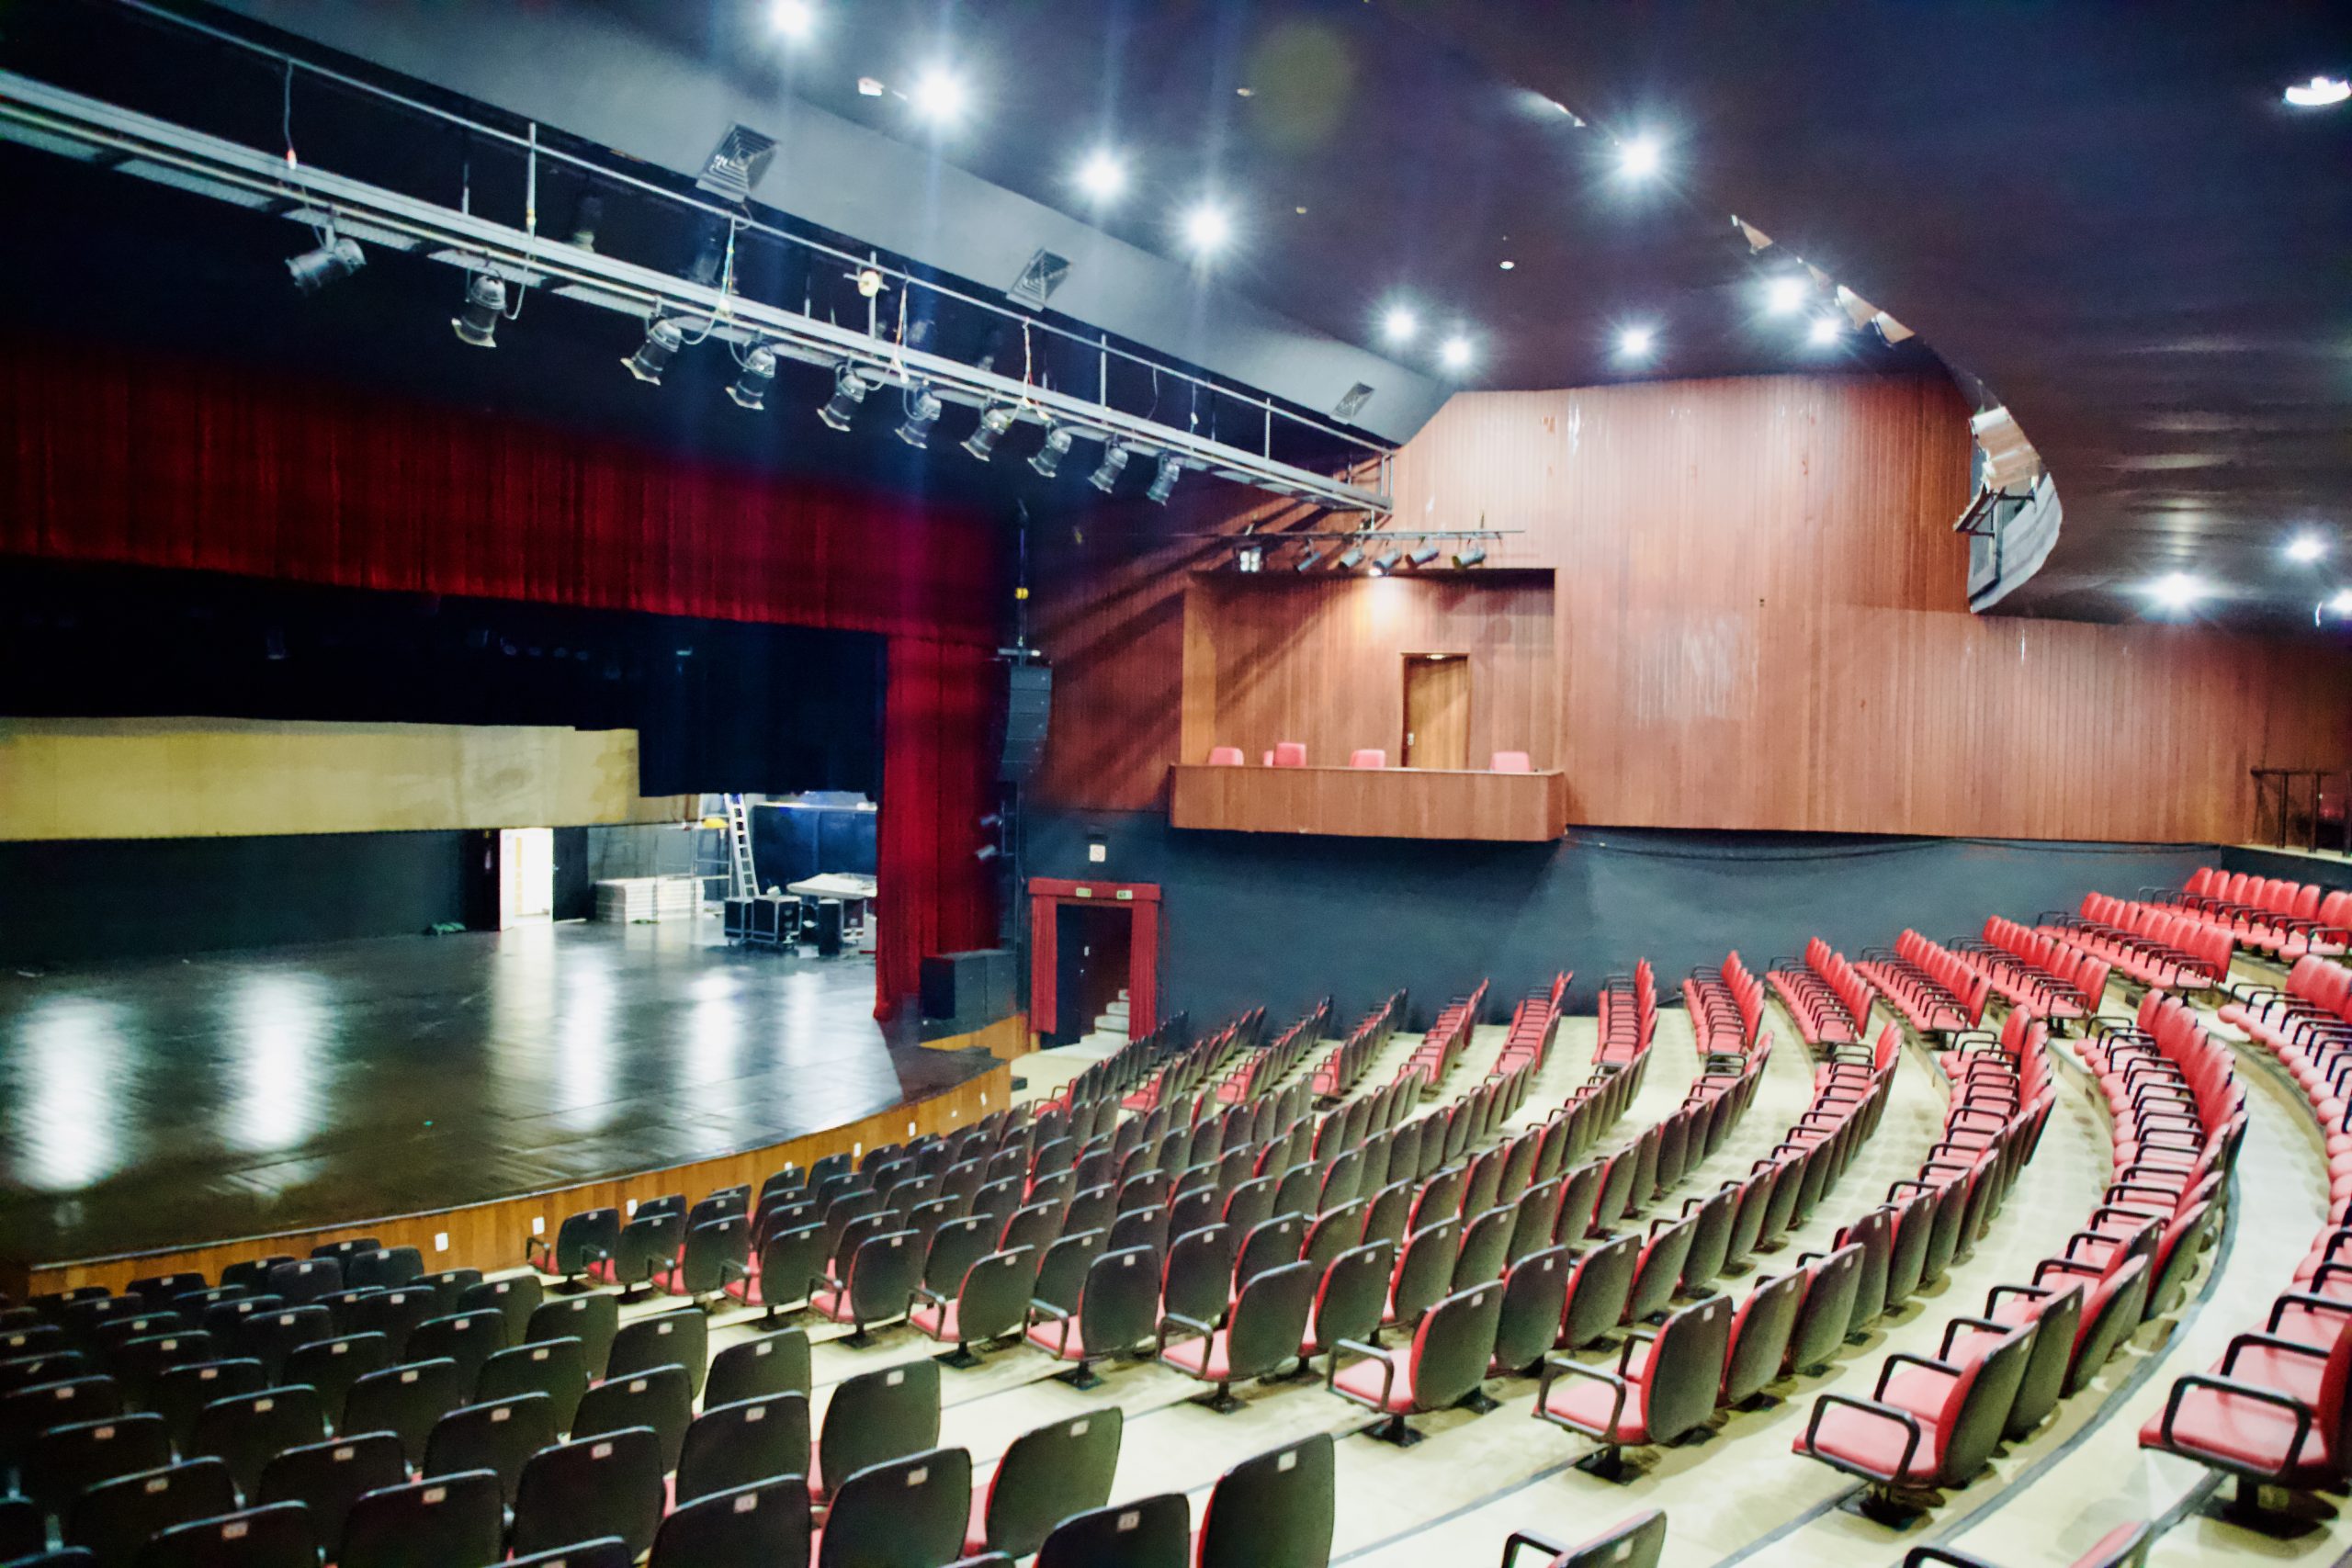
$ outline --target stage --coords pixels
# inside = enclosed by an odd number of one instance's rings
[[[695,1165],[784,1163],[783,1145],[838,1132],[844,1148],[864,1123],[900,1137],[911,1121],[952,1122],[1004,1104],[1002,1068],[982,1049],[923,1049],[914,1022],[876,1024],[871,960],[789,956],[727,948],[714,918],[683,925],[546,925],[494,933],[397,938],[0,976],[0,1260],[44,1289],[68,1280],[51,1266],[141,1254],[307,1252],[302,1235],[410,1216],[401,1242],[424,1235],[427,1269],[518,1262],[530,1221],[621,1197],[567,1200],[557,1190],[593,1183],[631,1198],[696,1187]],[[479,1208],[550,1193],[521,1219]],[[74,1269],[70,1282],[153,1270]],[[215,1245],[271,1236],[286,1244],[227,1249]],[[390,1246],[395,1226],[368,1224]],[[446,1217],[470,1205],[475,1224]]]

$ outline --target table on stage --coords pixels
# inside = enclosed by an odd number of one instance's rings
[[[1568,801],[1565,774],[1557,771],[1518,773],[1388,768],[1224,766],[1178,764],[1171,768],[1170,825],[1179,829],[1464,840],[1542,841],[1557,838],[1566,829]]]

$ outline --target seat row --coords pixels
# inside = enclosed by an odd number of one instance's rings
[[[1540,1071],[1557,1033],[1565,997],[1572,974],[1562,970],[1547,987],[1525,997],[1515,1010],[1503,1047],[1491,1072],[1495,1074],[1508,1073],[1523,1067]]]
[[[1952,1032],[1975,1028],[1982,1021],[1990,988],[1989,979],[1947,949],[1906,927],[1893,948],[1869,950],[1855,968],[1918,1035]]]
[[[1330,1017],[1331,998],[1326,996],[1315,1010],[1284,1031],[1261,1049],[1245,1052],[1239,1064],[1214,1086],[1214,1096],[1220,1103],[1230,1105],[1268,1094],[1303,1060],[1307,1051],[1322,1038]]]
[[[1805,1044],[1816,1051],[1863,1041],[1872,1003],[1872,989],[1846,958],[1819,938],[1809,939],[1801,957],[1774,959],[1768,967],[1765,980],[1789,1014]]]
[[[1351,1031],[1344,1041],[1326,1054],[1310,1073],[1312,1090],[1318,1100],[1337,1100],[1351,1095],[1389,1042],[1404,1016],[1408,993],[1399,989],[1376,1007]]]
[[[2225,924],[2237,941],[2289,964],[2307,954],[2342,960],[2352,946],[2352,889],[2327,890],[2316,885],[2229,873],[2207,866],[2191,874],[2182,890],[2143,889],[2141,896],[2146,901],[2192,910]]]
[[[1667,1540],[1667,1518],[1662,1511],[1653,1510],[1635,1516],[1571,1549],[1532,1532],[1514,1532],[1506,1542],[1500,1568],[1525,1568],[1524,1551],[1531,1550],[1549,1556],[1543,1568],[1658,1568]],[[2072,1568],[2143,1568],[2155,1536],[2153,1525],[2143,1522],[2118,1526],[2073,1563]],[[1918,1546],[1906,1552],[1900,1568],[1998,1568],[1985,1559],[1943,1546]]]
[[[2191,915],[2094,892],[2086,894],[2077,912],[2050,911],[2036,917],[2040,932],[2105,960],[2119,973],[2146,987],[2188,994],[2217,988],[2229,975],[2234,942],[2225,927],[2207,923]]]
[[[1398,1079],[1418,1079],[1422,1096],[1434,1096],[1462,1058],[1484,1008],[1487,982],[1482,981],[1469,996],[1448,1001],[1397,1073]]]
[[[1253,1010],[1165,1063],[1137,1089],[1123,1097],[1120,1103],[1129,1111],[1148,1111],[1159,1104],[1195,1093],[1217,1076],[1237,1054],[1256,1044],[1263,1025],[1263,1009]]]
[[[2177,1379],[2161,1411],[2142,1428],[2141,1444],[2188,1457],[2239,1480],[2241,1506],[2258,1509],[2263,1486],[2341,1493],[2352,1480],[2352,1139],[2340,1087],[2352,1065],[2352,1026],[2343,1017],[2349,970],[2308,952],[2293,964],[2284,992],[2253,987],[2221,1010],[2222,1019],[2241,1028],[2295,1081],[2318,1125],[2326,1153],[2330,1188],[2327,1213],[2304,1258],[2260,1322],[2234,1337],[2211,1371]]]
[[[1994,990],[2011,1007],[2056,1025],[2080,1022],[2098,1013],[2104,998],[2111,965],[2093,953],[2054,940],[2016,921],[1995,916],[1987,918],[1979,941],[1951,943],[1955,956],[1985,976]]]
[[[1719,969],[1692,969],[1681,984],[1685,1010],[1693,1029],[1700,1055],[1744,1055],[1757,1043],[1764,1002],[1764,985],[1745,965],[1736,950],[1732,950]]]
[[[1190,1042],[1189,1016],[1180,1013],[1142,1035],[1135,1036],[1111,1055],[1085,1069],[1041,1104],[1066,1107],[1080,1100],[1089,1100],[1107,1097],[1116,1100],[1149,1077],[1164,1060],[1183,1049]]]
[[[1596,1063],[1623,1066],[1645,1057],[1654,1039],[1657,1021],[1656,973],[1646,958],[1638,961],[1633,975],[1611,976],[1603,981],[1598,998],[1598,1041]]]

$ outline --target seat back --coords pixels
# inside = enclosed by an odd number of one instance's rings
[[[1249,1459],[1228,1470],[1218,1479],[1204,1507],[1198,1544],[1197,1568],[1328,1568],[1335,1523],[1335,1448],[1330,1434],[1319,1433],[1303,1440]]]
[[[1385,750],[1382,749],[1363,748],[1355,750],[1351,753],[1350,767],[1359,769],[1384,769],[1387,766]]]
[[[265,1467],[256,1498],[261,1504],[297,1503],[309,1510],[322,1551],[333,1561],[344,1539],[345,1520],[357,1498],[370,1492],[401,1485],[408,1479],[407,1462],[397,1438],[388,1433],[362,1433],[291,1450],[277,1456]]]
[[[1064,1517],[1046,1538],[1033,1568],[1102,1568],[1108,1563],[1123,1568],[1189,1568],[1191,1546],[1190,1507],[1183,1494],[1163,1494]]]
[[[2028,1325],[2013,1330],[1985,1352],[1972,1372],[1955,1380],[1938,1425],[1942,1442],[1939,1480],[1941,1484],[1961,1484],[1981,1470],[2002,1438],[2034,1346],[2035,1325]]]
[[[1794,1371],[1806,1371],[1826,1364],[1844,1341],[1849,1330],[1860,1281],[1862,1249],[1859,1243],[1838,1247],[1811,1266],[1807,1273],[1807,1285],[1792,1334],[1788,1362]]]
[[[321,1551],[311,1516],[300,1504],[287,1503],[262,1506],[175,1526],[151,1538],[135,1560],[135,1568],[317,1568]]]
[[[1740,1189],[1726,1186],[1705,1197],[1691,1218],[1694,1227],[1682,1269],[1680,1290],[1686,1295],[1696,1294],[1711,1287],[1729,1261],[1733,1230],[1740,1200]]]
[[[168,1427],[163,1416],[150,1413],[126,1413],[92,1421],[69,1423],[45,1428],[32,1438],[24,1477],[26,1493],[51,1513],[62,1513],[65,1505],[87,1487],[123,1475],[168,1466],[173,1458]]]
[[[2068,1369],[2064,1392],[2070,1395],[2081,1391],[2102,1368],[2118,1345],[2139,1326],[2149,1286],[2149,1259],[2135,1256],[2092,1285],[2084,1307]]]
[[[1442,1299],[1423,1316],[1415,1333],[1410,1353],[1414,1409],[1425,1411],[1449,1406],[1476,1390],[1485,1376],[1495,1348],[1505,1290],[1499,1280],[1490,1280]]]
[[[147,1407],[164,1416],[174,1450],[185,1450],[190,1442],[197,1416],[206,1403],[233,1394],[257,1392],[266,1385],[259,1361],[248,1358],[172,1366],[159,1372],[148,1390]]]
[[[582,1400],[570,1434],[576,1439],[638,1427],[649,1429],[656,1436],[662,1473],[674,1472],[681,1456],[686,1428],[692,1419],[692,1398],[685,1368],[664,1365],[614,1376],[592,1387]]]
[[[812,1533],[811,1508],[804,1476],[794,1474],[769,1478],[734,1489],[681,1503],[662,1520],[654,1540],[650,1568],[767,1568],[773,1564],[796,1568],[808,1562]]]
[[[1451,1277],[1451,1289],[1460,1291],[1500,1279],[1507,1258],[1510,1242],[1518,1220],[1513,1208],[1491,1208],[1477,1215],[1464,1232]]]
[[[345,1403],[350,1387],[362,1376],[383,1371],[394,1363],[389,1339],[383,1334],[370,1332],[313,1342],[298,1348],[288,1359],[281,1381],[290,1384],[307,1384],[318,1391],[329,1424],[341,1430]]]
[[[2034,1430],[2054,1407],[2064,1390],[2064,1379],[2085,1303],[2086,1288],[2079,1282],[2058,1289],[2057,1293],[2039,1303],[2031,1317],[2037,1327],[2033,1347],[2005,1427],[2005,1437],[2019,1440]]]
[[[680,1503],[729,1491],[782,1475],[808,1476],[811,1453],[811,1427],[808,1397],[797,1391],[752,1397],[731,1404],[707,1406],[687,1427],[675,1477],[674,1496]]]
[[[1808,1281],[1805,1273],[1800,1270],[1760,1280],[1740,1305],[1734,1319],[1718,1403],[1734,1407],[1756,1397],[1781,1374],[1797,1315]]]
[[[1391,1292],[1391,1320],[1400,1323],[1416,1323],[1441,1299],[1453,1276],[1461,1228],[1459,1219],[1446,1218],[1418,1230],[1406,1245]]]
[[[635,1558],[650,1547],[662,1514],[664,1495],[661,1446],[654,1430],[640,1427],[582,1437],[540,1450],[526,1464],[517,1491],[512,1533],[514,1551],[520,1556],[577,1540],[611,1536],[622,1540]]]
[[[851,1310],[859,1323],[878,1322],[904,1316],[909,1309],[924,1258],[917,1232],[896,1228],[866,1238],[857,1248],[847,1281]]]
[[[66,1546],[88,1549],[100,1568],[127,1568],[150,1537],[180,1524],[231,1513],[238,1506],[234,1484],[226,1465],[217,1459],[204,1458],[116,1478],[90,1486],[67,1505],[62,1531]]]
[[[1561,1179],[1563,1187],[1553,1238],[1564,1246],[1577,1247],[1589,1234],[1604,1173],[1603,1163],[1596,1160],[1570,1168]]]
[[[1554,1558],[1548,1568],[1659,1568],[1667,1538],[1667,1517],[1662,1510],[1654,1509],[1628,1519],[1611,1529]]]
[[[344,1430],[355,1432],[388,1432],[399,1438],[409,1464],[421,1463],[431,1430],[439,1418],[466,1402],[467,1391],[455,1362],[444,1359],[400,1365],[358,1379],[345,1398]]]
[[[1626,1309],[1626,1321],[1638,1321],[1666,1309],[1676,1292],[1696,1233],[1696,1216],[1657,1229],[1644,1246]]]
[[[1679,1309],[1668,1317],[1650,1348],[1642,1376],[1644,1417],[1651,1442],[1670,1443],[1705,1421],[1715,1407],[1726,1362],[1734,1310],[1730,1297],[1719,1294]]]
[[[1231,1381],[1269,1375],[1298,1355],[1323,1272],[1312,1262],[1300,1260],[1262,1272],[1243,1288],[1229,1317],[1227,1359]]]
[[[1219,746],[1211,748],[1206,760],[1209,766],[1244,766],[1244,756],[1239,747]]]
[[[584,1348],[578,1340],[564,1339],[539,1343],[526,1343],[494,1355],[485,1364],[472,1392],[476,1403],[492,1403],[528,1393],[548,1397],[556,1431],[569,1431],[581,1401],[589,1385]],[[762,1348],[770,1342],[763,1339],[743,1348]]]
[[[604,1377],[609,1382],[662,1366],[676,1366],[685,1370],[691,1396],[699,1397],[708,1365],[708,1320],[702,1312],[689,1308],[639,1318],[621,1327],[612,1343]]]
[[[1125,1417],[1119,1406],[1112,1405],[1037,1427],[1014,1439],[989,1482],[983,1508],[978,1513],[988,1547],[1018,1558],[1038,1551],[1057,1522],[1073,1515],[1102,1507],[1108,1502],[1120,1451]]]
[[[570,1337],[581,1341],[589,1374],[594,1378],[605,1375],[611,1348],[619,1327],[618,1306],[616,1297],[601,1292],[547,1300],[531,1314],[523,1337],[526,1344]]]
[[[1498,773],[1522,773],[1532,772],[1532,761],[1529,752],[1514,750],[1498,750],[1493,753],[1490,761],[1490,771]]]
[[[512,1504],[524,1464],[537,1452],[558,1440],[551,1400],[544,1394],[528,1393],[496,1402],[461,1407],[440,1418],[429,1437],[422,1473],[431,1476],[479,1470],[492,1472],[500,1481],[502,1508]]]
[[[1303,767],[1306,765],[1306,750],[1303,743],[1281,741],[1272,749],[1271,765],[1278,767]]]
[[[1629,1234],[1595,1247],[1577,1260],[1571,1280],[1558,1346],[1572,1349],[1589,1346],[1625,1321],[1630,1294],[1642,1247],[1640,1236]]]
[[[1553,1348],[1565,1311],[1567,1287],[1572,1270],[1567,1248],[1555,1246],[1528,1255],[1511,1267],[1506,1278],[1491,1365],[1496,1371],[1522,1375]]]
[[[327,1435],[323,1406],[316,1391],[306,1385],[292,1385],[227,1397],[209,1404],[199,1412],[191,1437],[192,1455],[218,1457],[227,1464],[241,1495],[254,1491],[266,1461],[285,1450],[320,1441]]]
[[[1151,1338],[1158,1323],[1159,1272],[1158,1255],[1148,1248],[1138,1247],[1098,1255],[1089,1268],[1079,1313],[1080,1336],[1090,1359],[1128,1349]]]
[[[616,1254],[622,1220],[618,1208],[599,1208],[570,1214],[560,1224],[551,1270],[567,1280],[586,1272],[592,1263]]]
[[[824,1525],[819,1568],[916,1568],[952,1562],[962,1550],[970,1511],[970,1459],[963,1449],[933,1449],[863,1470],[841,1483]]]
[[[351,1505],[334,1561],[337,1568],[448,1568],[449,1564],[494,1562],[499,1558],[503,1522],[497,1477],[484,1471],[398,1484],[363,1495]]]
[[[940,1417],[940,1370],[936,1362],[925,1359],[860,1374],[838,1384],[826,1412],[819,1442],[819,1474],[829,1490],[857,1472],[932,1449],[938,1443]]]

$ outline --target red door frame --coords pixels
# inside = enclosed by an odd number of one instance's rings
[[[1081,905],[1129,909],[1131,916],[1129,996],[1131,1038],[1148,1032],[1157,1023],[1157,973],[1161,919],[1161,889],[1158,885],[1090,882],[1034,877],[1029,884],[1032,967],[1030,988],[1030,1029],[1037,1034],[1052,1033],[1057,1027],[1057,912],[1062,907]]]

